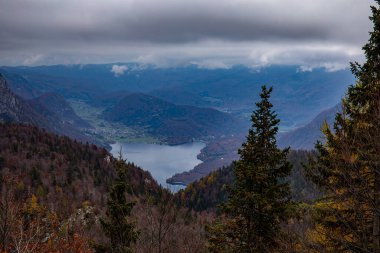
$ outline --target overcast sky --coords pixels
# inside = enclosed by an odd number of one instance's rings
[[[24,65],[129,62],[149,63],[164,66],[195,64],[207,68],[227,68],[235,64],[244,64],[252,67],[274,64],[290,64],[301,65],[304,70],[321,66],[331,70],[347,67],[350,61],[363,59],[361,48],[368,38],[368,33],[372,27],[369,20],[371,0],[0,0],[0,65]]]

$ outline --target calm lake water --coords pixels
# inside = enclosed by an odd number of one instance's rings
[[[121,147],[123,158],[130,162],[134,162],[138,166],[150,172],[155,179],[163,186],[173,190],[178,190],[179,186],[174,186],[166,184],[166,179],[177,173],[187,171],[192,169],[201,162],[197,157],[203,147],[205,147],[206,144],[198,142],[172,146],[155,144],[135,143],[118,143],[111,145],[112,147],[111,153],[117,158]]]

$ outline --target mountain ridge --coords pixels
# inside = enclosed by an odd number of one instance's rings
[[[334,106],[341,98],[349,84],[354,83],[354,78],[349,70],[342,70],[329,72],[322,68],[317,68],[310,71],[301,71],[299,66],[292,66],[276,65],[255,69],[242,66],[234,66],[228,69],[204,69],[193,66],[185,66],[173,68],[160,68],[152,66],[141,66],[137,64],[121,63],[111,63],[111,64],[67,65],[24,67],[0,67],[12,78],[9,74],[17,74],[26,79],[29,85],[37,88],[43,92],[56,92],[68,99],[74,98],[90,102],[96,100],[105,93],[123,91],[147,93],[176,104],[182,104],[203,107],[209,107],[234,114],[249,121],[249,116],[256,100],[256,95],[261,85],[266,84],[274,87],[273,98],[275,109],[282,120],[280,127],[282,131],[292,129],[296,126],[304,125],[312,120],[318,113],[327,108]],[[111,72],[113,65],[127,65],[127,70],[121,75],[116,76]]]
[[[30,101],[36,107],[41,105],[45,107],[48,113],[52,112],[58,116],[62,121],[71,125],[76,128],[94,128],[90,124],[78,116],[71,107],[65,99],[60,95],[56,93],[52,92],[42,94],[42,95]]]
[[[7,123],[18,123],[37,126],[52,132],[71,137],[80,141],[89,142],[96,142],[88,137],[83,135],[80,131],[70,124],[61,119],[59,116],[44,105],[39,103],[37,99],[31,100],[25,100],[17,95],[14,94],[8,86],[7,82],[2,74],[0,74],[0,122]]]
[[[303,149],[310,150],[314,149],[314,146],[317,140],[323,141],[323,134],[321,131],[322,124],[326,121],[330,126],[334,121],[336,113],[341,111],[342,104],[340,103],[333,107],[323,111],[316,116],[313,120],[304,126],[288,132],[281,134],[278,139],[278,145],[283,148],[289,146],[293,149]]]

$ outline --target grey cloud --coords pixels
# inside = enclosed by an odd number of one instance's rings
[[[0,0],[0,59],[19,58],[21,63],[38,55],[44,55],[40,60],[47,62],[62,61],[75,59],[84,61],[115,60],[168,61],[164,58],[177,62],[196,62],[203,66],[209,65],[222,67],[234,63],[245,62],[265,64],[265,61],[274,62],[325,62],[340,61],[359,56],[358,50],[368,37],[370,22],[367,18],[370,14],[369,5],[375,3],[371,0],[289,0],[285,1],[273,0],[194,0],[190,1],[176,0],[110,0],[106,1],[90,0]],[[314,44],[314,48],[306,47]]]
[[[26,65],[27,66],[36,64],[42,61],[44,56],[42,54],[38,54],[36,55],[32,55],[24,60],[23,65]]]
[[[191,42],[206,39],[238,40],[283,39],[300,40],[329,39],[356,41],[368,31],[369,1],[345,0],[293,0],[285,1],[269,0],[265,1],[257,0],[251,1],[241,0],[195,0],[191,1],[173,0],[159,1],[155,0],[125,1],[93,1],[85,0],[49,1],[43,0],[35,1],[20,0],[6,1],[2,0],[0,14],[2,35],[18,38],[62,39],[115,40],[159,42]]]

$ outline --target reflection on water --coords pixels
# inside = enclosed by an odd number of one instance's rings
[[[144,169],[149,171],[152,175],[162,186],[167,187],[173,191],[176,191],[184,187],[177,185],[170,185],[166,184],[166,179],[177,173],[193,169],[198,164],[202,162],[197,157],[197,156],[205,145],[205,143],[197,142],[173,146],[155,144],[135,143],[118,143],[111,145],[112,147],[111,153],[116,157],[118,156],[121,147],[123,158],[130,162],[132,162]]]

